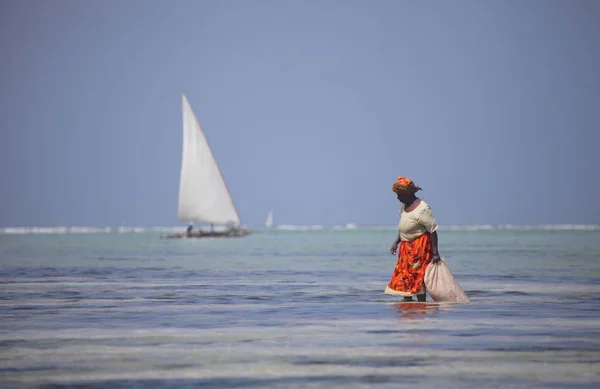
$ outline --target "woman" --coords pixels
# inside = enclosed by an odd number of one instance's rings
[[[414,194],[422,188],[415,185],[409,178],[399,177],[393,185],[393,189],[402,205],[400,212],[400,221],[398,227],[399,233],[390,250],[391,254],[396,254],[399,243],[398,258],[397,263],[390,282],[386,288],[385,293],[404,297],[404,301],[412,301],[412,296],[416,295],[418,301],[426,301],[424,281],[425,270],[430,263],[437,263],[440,259],[438,248],[437,223],[429,205]]]

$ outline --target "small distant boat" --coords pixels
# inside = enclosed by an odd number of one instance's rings
[[[241,224],[239,215],[227,186],[202,129],[185,94],[182,94],[183,134],[183,147],[180,177],[178,209],[178,220],[191,222],[187,232],[164,236],[168,238],[197,237],[240,237],[250,234],[249,230],[238,228]],[[199,230],[195,233],[192,229],[192,222],[211,224],[211,232]],[[213,231],[213,225],[225,226],[224,231]]]
[[[273,226],[274,219],[273,218],[273,209],[269,210],[267,217],[265,221],[265,228],[272,228]]]

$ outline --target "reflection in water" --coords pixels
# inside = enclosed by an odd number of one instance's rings
[[[402,302],[394,305],[394,307],[400,314],[400,319],[405,320],[407,319],[412,320],[423,320],[425,315],[435,314],[439,309],[439,305],[425,302],[418,302]]]

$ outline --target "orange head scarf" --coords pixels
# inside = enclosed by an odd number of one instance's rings
[[[407,194],[413,194],[422,189],[415,185],[411,179],[404,177],[398,177],[393,185],[392,189],[395,193],[404,195]]]

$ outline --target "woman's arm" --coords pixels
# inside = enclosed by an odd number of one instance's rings
[[[430,234],[431,244],[432,263],[436,263],[441,259],[439,254],[438,247],[438,236],[437,231],[434,231],[434,232]]]
[[[390,249],[391,254],[394,255],[396,254],[398,245],[399,244],[401,240],[400,233],[398,233],[397,237],[394,242]]]

